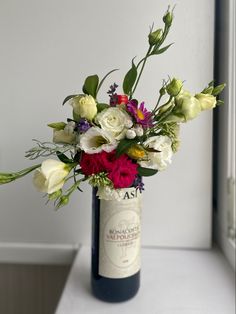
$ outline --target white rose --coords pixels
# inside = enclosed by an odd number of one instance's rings
[[[126,132],[127,128],[127,125],[132,126],[132,119],[128,114],[128,113],[121,109],[117,107],[111,107],[109,108],[104,110],[99,113],[98,114],[96,118],[96,123],[98,123],[101,127],[104,130],[111,133],[115,138],[115,139],[119,140],[125,137]]]
[[[95,100],[91,95],[87,95],[83,96],[79,95],[80,96],[75,97],[71,100],[71,104],[76,115],[77,115],[88,120],[91,120],[96,116],[97,112],[97,105]]]
[[[195,99],[196,97],[200,103],[201,109],[202,110],[207,110],[212,109],[216,106],[217,100],[216,102],[216,97],[212,96],[214,95],[200,93],[195,95]]]
[[[44,192],[51,194],[61,189],[64,184],[66,176],[68,175],[70,171],[70,167],[69,167],[64,163],[63,162],[51,159],[44,160],[40,168],[35,171],[33,179],[33,182],[35,186],[39,191]]]
[[[117,146],[117,142],[113,136],[108,132],[104,130],[97,127],[91,127],[89,130],[80,136],[80,142],[79,144],[81,149],[87,153],[90,154],[98,153],[102,151],[110,152],[116,148]]]
[[[171,139],[167,136],[159,135],[160,136],[155,136],[151,137],[148,139],[143,143],[144,147],[154,148],[154,149],[160,151],[158,152],[148,152],[147,155],[148,160],[146,161],[140,161],[139,164],[143,167],[148,168],[155,169],[159,171],[165,170],[170,163],[171,165],[171,160],[173,153],[172,149],[171,147],[172,143]]]

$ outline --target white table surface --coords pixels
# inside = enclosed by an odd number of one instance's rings
[[[90,247],[82,247],[77,254],[62,295],[57,309],[56,314],[119,314],[222,314],[235,314],[235,284],[234,273],[220,252],[216,249],[207,251],[195,250],[179,250],[148,248],[142,248],[142,258],[141,287],[136,297],[128,301],[121,303],[108,303],[98,300],[91,295],[90,286]]]

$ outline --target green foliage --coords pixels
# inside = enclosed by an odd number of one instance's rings
[[[98,75],[94,74],[96,75],[88,76],[86,79],[83,86],[83,90],[82,88],[84,94],[90,95],[94,97],[96,99],[98,85],[99,83],[99,79]]]
[[[74,162],[73,160],[69,158],[64,154],[59,151],[57,151],[56,154],[59,160],[67,164],[69,163],[73,163]]]
[[[121,156],[123,154],[133,145],[137,143],[137,140],[135,139],[122,139],[119,143],[116,149],[116,153],[117,157]]]
[[[73,98],[79,95],[77,94],[73,95],[70,95],[65,98],[62,104],[63,105],[68,101]]]
[[[102,78],[102,79],[99,84],[97,88],[97,94],[100,89],[106,78],[112,73],[118,70],[119,69],[114,69],[110,71]]]
[[[162,48],[159,48],[158,46],[152,50],[153,51],[149,54],[151,55],[158,55],[164,53],[167,49],[173,45],[173,43],[170,44]]]
[[[66,125],[66,123],[64,122],[54,122],[56,123],[52,123],[48,124],[48,126],[54,129],[59,130],[64,130],[64,129]]]
[[[132,59],[132,66],[130,70],[129,70],[125,76],[123,83],[123,90],[126,95],[130,95],[131,92],[137,77],[137,68],[134,63],[134,59]]]
[[[100,112],[105,109],[109,108],[109,105],[105,103],[97,103],[97,111]]]
[[[146,168],[139,166],[137,170],[139,175],[142,176],[150,176],[154,175],[159,171],[155,169]]]

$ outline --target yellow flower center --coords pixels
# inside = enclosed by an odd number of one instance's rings
[[[137,109],[137,113],[136,111],[138,117],[140,120],[144,120],[145,117],[143,113],[140,109]]]

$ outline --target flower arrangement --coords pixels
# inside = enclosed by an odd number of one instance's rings
[[[65,98],[63,105],[71,105],[73,115],[64,122],[57,122],[48,124],[53,130],[53,142],[44,142],[36,141],[36,146],[26,152],[26,157],[32,160],[41,157],[47,157],[53,154],[57,159],[46,159],[41,163],[15,173],[0,173],[0,184],[8,183],[24,176],[34,170],[33,182],[38,190],[47,194],[49,200],[53,200],[57,209],[69,202],[71,194],[76,190],[80,190],[81,183],[85,181],[97,188],[98,198],[107,200],[114,199],[119,200],[122,195],[122,189],[133,186],[142,191],[144,185],[142,180],[143,176],[151,176],[165,169],[171,162],[173,154],[177,152],[179,147],[179,130],[181,123],[185,123],[195,118],[203,111],[211,109],[222,102],[215,97],[223,90],[225,84],[214,86],[213,81],[200,92],[194,95],[185,90],[182,80],[174,78],[164,80],[155,105],[151,111],[144,101],[137,100],[134,95],[147,61],[150,57],[164,53],[173,44],[163,45],[171,27],[173,19],[173,10],[168,9],[163,17],[164,27],[156,30],[151,27],[148,37],[148,51],[139,61],[132,60],[130,69],[125,76],[123,82],[123,92],[117,92],[119,86],[115,83],[111,85],[108,93],[108,101],[100,102],[98,95],[100,88],[109,75],[117,69],[111,71],[100,80],[96,74],[87,77],[82,88],[82,93],[71,95]],[[65,189],[69,180],[73,180],[72,185]]]

